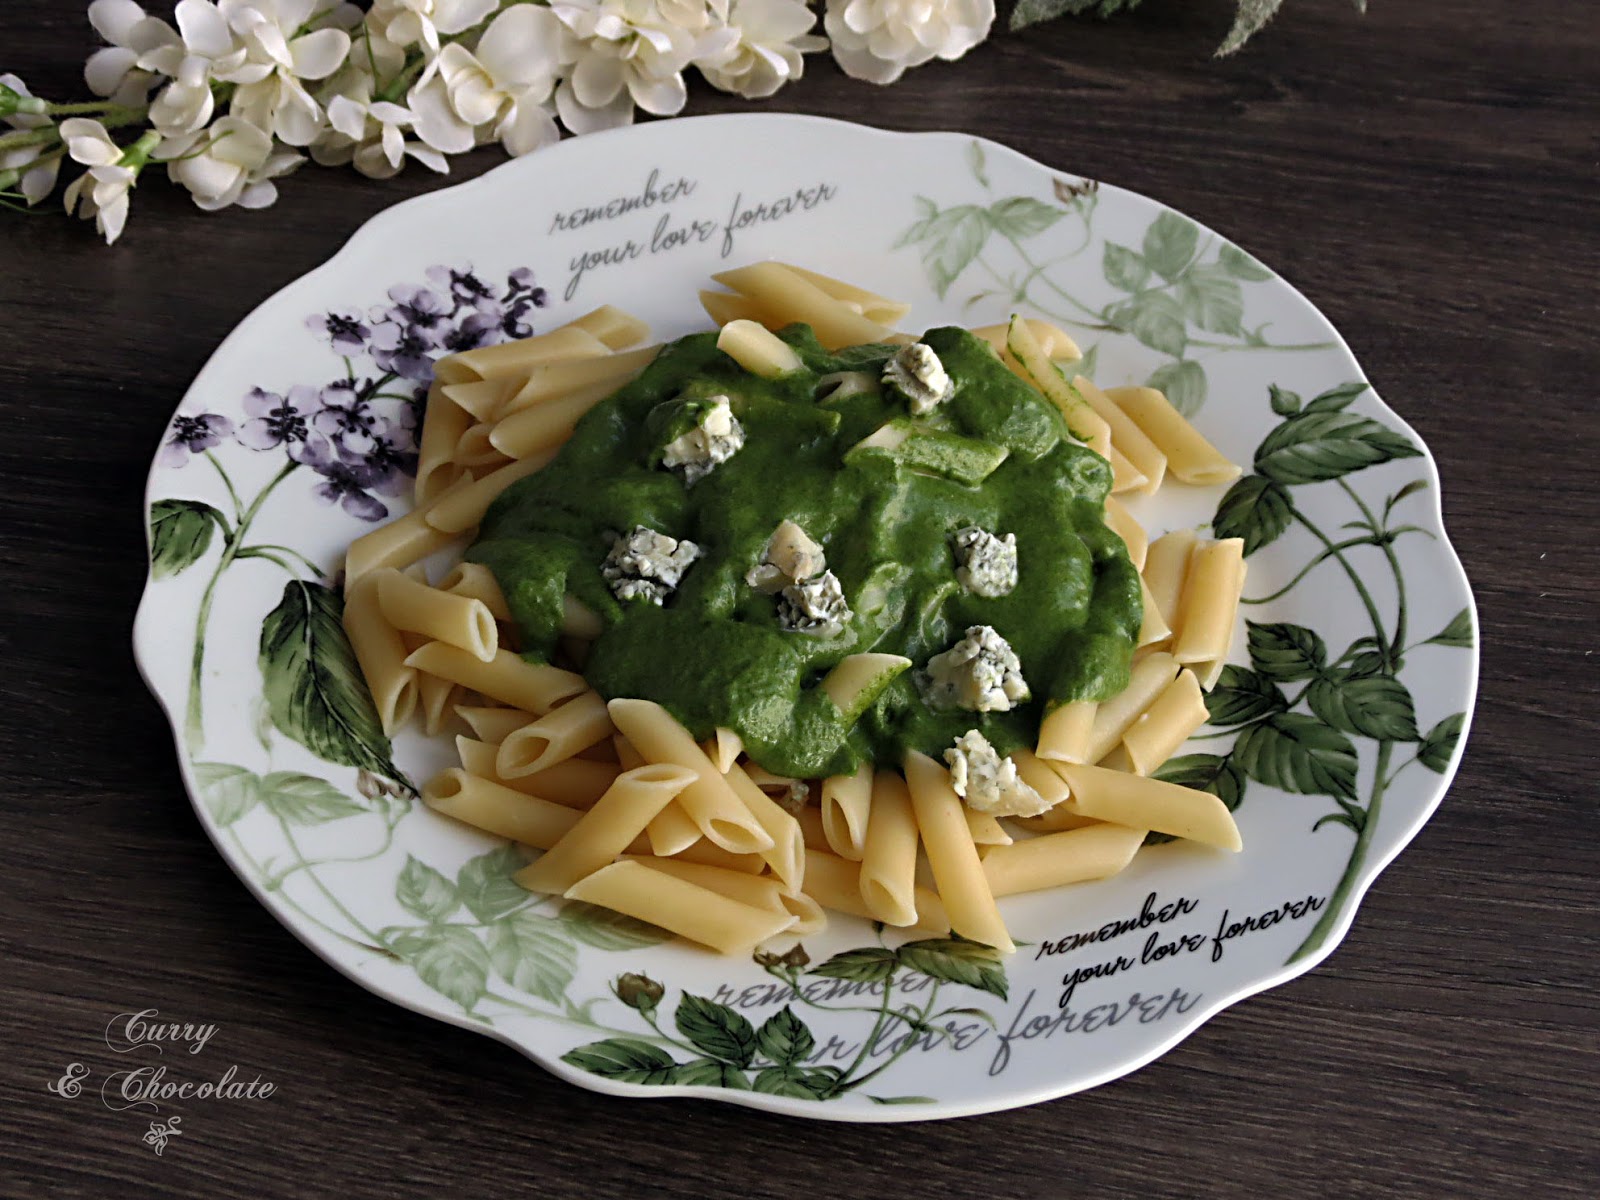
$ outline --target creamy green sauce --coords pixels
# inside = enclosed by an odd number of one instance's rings
[[[915,424],[938,434],[894,450],[845,453],[889,421],[909,418],[904,398],[886,390],[829,399],[819,377],[846,369],[878,373],[896,346],[864,346],[830,355],[803,325],[782,332],[807,369],[775,380],[757,379],[716,347],[713,332],[671,342],[643,375],[589,412],[553,463],[505,492],[488,512],[468,556],[492,569],[521,628],[525,656],[543,662],[556,651],[566,593],[600,615],[606,627],[592,648],[583,672],[603,697],[643,697],[659,702],[700,738],[722,725],[737,730],[754,760],[775,773],[812,777],[852,770],[863,760],[897,764],[908,747],[938,757],[962,732],[978,727],[1002,753],[1033,744],[1047,703],[1110,697],[1124,688],[1142,613],[1140,582],[1121,540],[1103,521],[1112,472],[1104,459],[1071,440],[1058,410],[1011,374],[985,343],[958,327],[939,328],[924,335],[955,383],[954,396]],[[791,519],[822,545],[854,614],[837,637],[785,631],[776,620],[777,599],[746,584],[745,573],[760,562],[775,526]],[[1009,712],[931,711],[915,686],[916,670],[978,623],[995,627],[1020,657],[1032,698]],[[696,542],[702,553],[662,608],[642,600],[618,603],[599,571],[610,533],[626,533],[637,524]],[[747,437],[743,448],[692,486],[657,464],[663,442],[682,432],[682,403],[725,393]],[[950,534],[967,524],[1016,537],[1019,569],[1016,589],[997,599],[968,594],[957,581]],[[844,656],[868,650],[905,655],[915,662],[852,727],[816,684]]]

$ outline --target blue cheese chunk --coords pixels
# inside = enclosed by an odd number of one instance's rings
[[[1018,565],[1015,535],[1010,533],[1001,538],[977,526],[968,526],[956,531],[952,536],[958,580],[967,591],[986,598],[995,598],[1009,594],[1016,586],[1018,579]]]
[[[943,753],[949,767],[952,787],[971,809],[999,816],[1034,817],[1052,807],[1036,790],[1019,778],[1015,762],[1009,757],[1002,757],[982,733],[974,729],[956,739],[952,747]]]
[[[710,473],[716,466],[732,457],[745,444],[744,428],[733,415],[728,397],[722,394],[713,397],[694,425],[663,448],[661,463],[666,467],[680,471],[686,484],[692,484]]]
[[[601,572],[617,599],[623,601],[642,598],[659,606],[675,590],[688,568],[699,556],[699,546],[688,539],[676,539],[639,524],[626,537],[616,537],[601,565]]]
[[[780,594],[777,611],[779,623],[785,630],[823,637],[836,636],[852,616],[839,581],[832,571],[825,570],[819,575],[784,587]]]
[[[936,709],[960,708],[978,712],[1007,711],[1029,698],[1030,692],[1022,673],[1020,661],[1008,643],[992,627],[981,625],[967,628],[964,637],[948,650],[930,658],[920,679],[925,700]]]
[[[953,383],[934,350],[925,344],[919,342],[905,346],[887,361],[883,369],[882,380],[884,385],[904,396],[913,415],[925,415],[950,398],[954,390]]]
[[[776,594],[786,587],[815,577],[826,569],[825,551],[796,523],[786,519],[777,526],[767,543],[761,563],[746,573],[746,583],[768,594]]]

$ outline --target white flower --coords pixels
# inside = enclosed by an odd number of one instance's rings
[[[210,120],[215,108],[211,79],[235,72],[244,64],[245,52],[232,35],[223,16],[207,0],[180,0],[175,10],[180,39],[156,45],[138,56],[137,66],[173,79],[157,96],[148,113],[152,124],[163,136],[176,137],[199,130]]]
[[[444,154],[459,154],[471,149],[476,143],[474,127],[458,116],[451,104],[446,81],[442,75],[435,73],[413,85],[407,97],[409,108],[414,116],[414,127],[418,135],[427,146]]]
[[[550,7],[564,25],[562,61],[574,68],[555,93],[561,121],[576,134],[630,124],[635,105],[654,115],[672,115],[682,110],[688,94],[681,71],[700,53],[704,37],[714,37],[720,24],[703,0],[676,0],[667,10],[656,0],[558,0]]]
[[[341,94],[328,102],[327,111],[333,133],[312,144],[313,157],[325,164],[351,160],[359,172],[372,178],[387,178],[399,173],[408,154],[438,173],[448,173],[448,165],[443,155],[425,145],[406,140],[406,131],[414,127],[416,117],[409,109],[391,102]]]
[[[456,42],[443,47],[436,62],[454,112],[467,124],[476,127],[493,123],[492,133],[512,155],[523,155],[558,139],[554,118],[547,104],[554,89],[559,63],[557,51],[562,24],[546,9],[518,5],[501,13],[483,34],[474,54]]]
[[[26,130],[39,128],[51,124],[51,117],[39,113],[14,112],[4,116],[5,123],[15,129]],[[32,94],[22,79],[13,73],[0,74],[0,87],[8,88],[19,96],[33,100]]]
[[[139,65],[140,59],[164,47],[181,46],[181,38],[167,22],[150,16],[133,0],[94,0],[88,11],[90,22],[108,45],[92,54],[85,65],[85,81],[93,92],[120,105],[133,106],[145,103],[151,90],[160,78],[158,74]]]
[[[881,84],[894,83],[908,67],[919,66],[936,57],[949,61],[959,58],[986,37],[995,15],[993,0],[829,0],[824,23],[836,60],[849,76]]]
[[[784,83],[799,79],[803,71],[802,54],[827,48],[825,38],[808,35],[817,18],[801,0],[734,0],[728,16],[728,29],[732,35],[718,54],[697,62],[702,73],[713,86],[749,99],[771,97]]]
[[[500,0],[376,0],[368,17],[368,24],[391,42],[401,46],[420,45],[430,60],[441,51],[440,34],[449,36],[461,33],[487,19],[500,5]]]
[[[168,178],[190,190],[198,207],[212,212],[236,204],[248,208],[264,208],[275,201],[277,194],[273,179],[294,169],[305,160],[293,152],[275,148],[272,138],[259,127],[232,115],[219,118],[205,131],[163,141],[152,157],[168,162]]]
[[[59,154],[54,154],[43,162],[33,166],[45,150],[44,146],[33,145],[0,152],[0,180],[11,180],[29,205],[35,205],[49,194],[57,180],[61,159]],[[0,191],[6,190],[12,184],[0,184]]]
[[[299,31],[335,9],[334,0],[218,0],[218,12],[244,51],[243,62],[217,71],[217,78],[237,83],[229,111],[292,146],[308,146],[324,129],[323,110],[300,81],[326,79],[342,66],[350,50],[350,36],[345,30],[329,25],[307,32]]]
[[[59,130],[70,158],[90,169],[69,185],[63,196],[65,210],[86,219],[94,218],[98,229],[109,245],[118,239],[125,225],[129,203],[129,193],[148,152],[147,141],[156,135],[147,135],[127,151],[117,146],[99,121],[81,118],[72,118],[61,122]]]

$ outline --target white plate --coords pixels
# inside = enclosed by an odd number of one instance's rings
[[[1305,298],[1227,241],[1151,200],[1039,165],[1001,146],[957,134],[900,135],[790,115],[682,119],[576,140],[381,214],[330,261],[269,299],[224,342],[186,396],[149,477],[153,570],[134,633],[140,667],[173,721],[183,773],[207,832],[261,902],[337,969],[393,1002],[500,1038],[571,1082],[620,1095],[701,1095],[804,1116],[863,1121],[926,1119],[1010,1108],[1094,1086],[1151,1061],[1224,1006],[1311,968],[1345,935],[1362,893],[1432,813],[1456,767],[1478,669],[1471,592],[1441,527],[1437,472],[1413,432],[1368,389],[1346,346]],[[958,944],[833,958],[882,941],[868,924],[843,917],[804,945],[808,966],[723,959],[602,914],[528,897],[506,878],[521,856],[373,785],[377,777],[423,779],[445,759],[445,739],[375,737],[314,568],[331,573],[380,507],[402,513],[406,463],[333,467],[330,448],[342,422],[381,419],[342,443],[354,455],[380,434],[404,451],[407,406],[429,357],[405,339],[520,324],[543,330],[607,301],[640,313],[666,338],[705,326],[695,295],[716,269],[766,258],[789,259],[916,302],[906,328],[1002,321],[1014,308],[1058,320],[1081,341],[1100,383],[1162,386],[1227,454],[1255,467],[1217,518],[1221,533],[1251,536],[1252,636],[1239,636],[1226,708],[1243,735],[1212,729],[1186,749],[1190,777],[1244,788],[1239,856],[1174,843],[1146,850],[1116,879],[1002,901],[1020,952],[996,968]],[[1136,512],[1154,531],[1212,522],[1224,489],[1175,489]],[[261,415],[309,415],[321,458],[290,429]],[[316,317],[333,311],[360,319],[338,348]],[[393,371],[367,410],[351,413],[349,378],[362,388]],[[484,296],[446,271],[471,271]]]

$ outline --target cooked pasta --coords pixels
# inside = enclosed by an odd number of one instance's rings
[[[415,510],[353,542],[346,556],[344,624],[388,735],[419,716],[430,733],[457,719],[473,733],[455,738],[458,761],[426,785],[422,798],[438,813],[544,852],[515,876],[525,888],[607,906],[728,954],[745,952],[780,934],[799,936],[824,928],[828,908],[920,935],[952,932],[1007,952],[1014,949],[996,898],[1104,878],[1127,867],[1150,830],[1233,851],[1241,845],[1234,818],[1216,796],[1149,778],[1206,719],[1204,690],[1214,685],[1232,645],[1245,570],[1240,540],[1206,541],[1183,529],[1153,539],[1120,499],[1106,500],[1103,517],[1138,574],[1143,615],[1127,685],[1115,695],[1046,704],[1027,745],[1004,756],[1028,807],[978,805],[968,791],[982,784],[913,749],[897,764],[867,761],[844,773],[767,771],[757,730],[735,717],[691,731],[659,702],[593,687],[578,670],[603,643],[613,617],[581,585],[534,599],[483,562],[458,562],[432,587],[418,564],[472,534],[506,490],[551,466],[583,417],[652,367],[662,352],[641,321],[606,305],[546,334],[441,358],[420,432]],[[972,331],[1058,414],[1075,440],[1105,460],[1114,496],[1151,496],[1168,476],[1190,485],[1224,484],[1240,472],[1155,389],[1101,388],[1071,368],[1083,355],[1069,334],[1041,319],[1017,317]],[[700,299],[719,327],[715,347],[754,377],[776,381],[807,367],[783,326],[806,324],[826,351],[915,341],[895,328],[910,306],[804,267],[766,261],[719,273]],[[928,687],[931,663],[868,649],[833,660],[809,682],[845,729],[863,720],[889,688]],[[1008,456],[964,435],[918,447],[916,424],[893,420],[856,445],[964,481],[981,480]],[[888,369],[859,370],[849,360],[820,379],[816,411],[873,398],[890,386]],[[558,606],[547,643],[517,627],[512,603]],[[822,571],[761,562],[788,603]],[[675,455],[711,454],[709,423],[668,446]],[[1004,586],[958,558],[966,588]],[[523,659],[516,646],[557,645],[554,662]],[[938,389],[899,375],[896,388]]]

